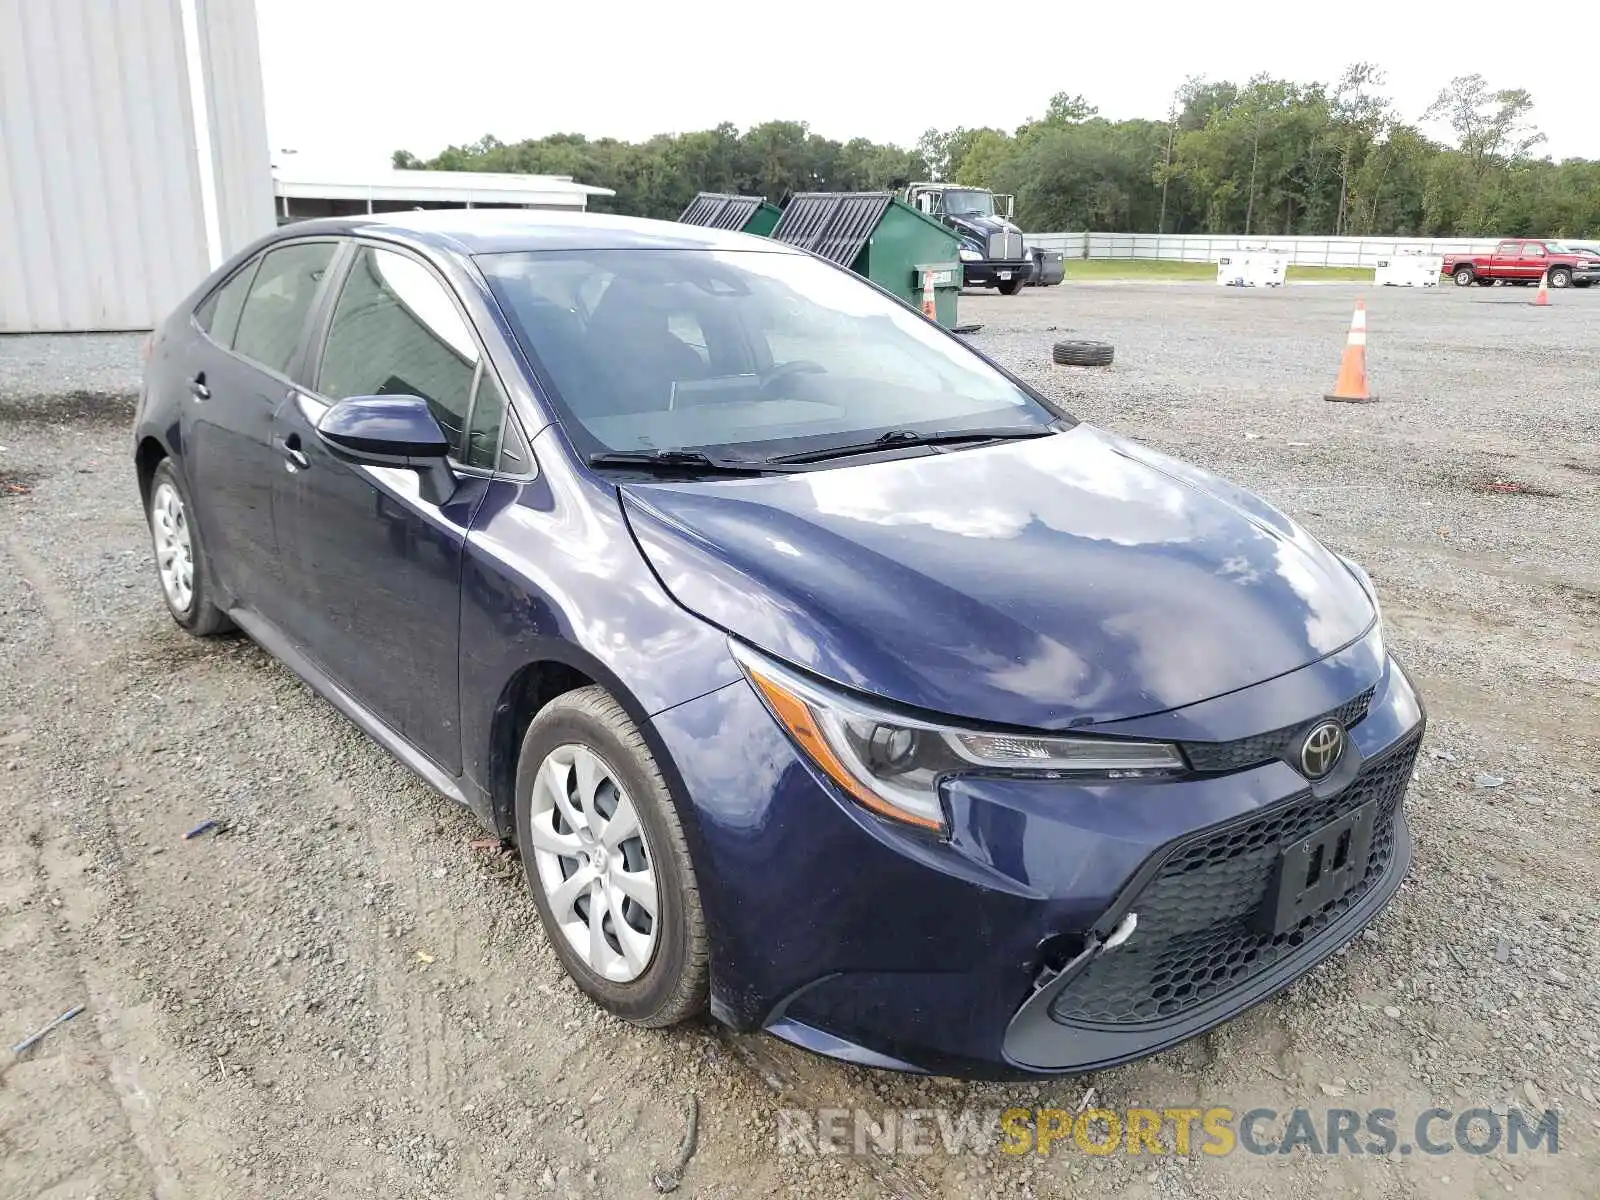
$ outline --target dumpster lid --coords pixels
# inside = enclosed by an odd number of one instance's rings
[[[679,217],[679,222],[703,227],[739,231],[765,202],[766,197],[700,192]]]
[[[775,240],[813,252],[845,268],[850,268],[893,200],[891,192],[860,192],[856,193],[798,193],[791,199],[772,235]]]

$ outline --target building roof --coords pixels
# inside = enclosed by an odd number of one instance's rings
[[[446,209],[315,219],[281,227],[278,236],[303,236],[316,233],[353,234],[366,233],[471,255],[536,250],[643,249],[734,250],[789,254],[798,252],[771,240],[741,233],[686,225],[675,222],[566,210],[542,209]]]
[[[369,169],[302,163],[290,158],[273,166],[274,192],[277,197],[354,200],[505,204],[531,204],[581,206],[592,196],[613,196],[614,190],[575,182],[570,176],[380,168]]]

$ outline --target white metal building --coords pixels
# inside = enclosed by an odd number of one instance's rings
[[[574,182],[570,176],[395,169],[365,170],[320,166],[300,162],[297,156],[283,155],[272,170],[279,222],[321,216],[401,211],[422,207],[519,207],[584,211],[591,196],[614,196],[613,190]]]
[[[214,266],[285,218],[460,205],[585,208],[589,197],[613,193],[560,177],[422,171],[315,169],[283,154],[274,180],[266,123],[254,0],[0,0],[0,333],[148,330]]]
[[[273,227],[273,201],[254,0],[0,0],[0,332],[148,329],[211,268],[238,247]]]

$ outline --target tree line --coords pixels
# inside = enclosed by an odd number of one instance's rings
[[[1532,97],[1523,89],[1494,89],[1477,73],[1454,78],[1415,124],[1404,121],[1383,91],[1384,74],[1369,63],[1356,63],[1334,83],[1299,83],[1261,75],[1243,84],[1191,78],[1176,92],[1167,120],[1107,120],[1083,96],[1057,93],[1041,116],[1011,131],[992,128],[928,130],[913,148],[823,138],[801,121],[769,121],[741,131],[732,124],[635,143],[566,133],[506,144],[491,136],[423,159],[403,149],[392,156],[395,167],[560,174],[616,190],[592,208],[650,217],[675,218],[699,190],[764,195],[779,203],[795,192],[885,190],[930,177],[1014,194],[1024,229],[1244,234],[1332,234],[1390,236],[1600,236],[1600,161],[1534,157],[1544,138],[1532,123]],[[1422,122],[1450,130],[1444,141],[1423,134]]]

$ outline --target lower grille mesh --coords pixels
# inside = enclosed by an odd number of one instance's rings
[[[1095,960],[1054,999],[1050,1015],[1063,1022],[1120,1025],[1164,1021],[1241,984],[1293,954],[1368,893],[1392,863],[1396,819],[1421,739],[1417,734],[1366,765],[1348,787],[1323,800],[1308,793],[1211,832],[1175,849],[1130,905],[1139,915],[1138,934],[1126,945]],[[1352,890],[1309,916],[1293,929],[1276,935],[1257,926],[1256,915],[1268,898],[1281,849],[1370,801],[1379,804],[1365,874]]]

